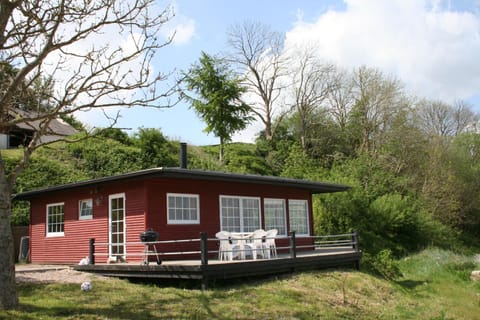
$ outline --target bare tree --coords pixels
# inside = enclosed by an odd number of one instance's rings
[[[455,136],[462,132],[470,125],[474,123],[478,120],[478,116],[471,110],[471,106],[465,102],[460,100],[455,102],[453,105],[437,100],[421,100],[417,108],[417,113],[421,129],[430,136],[440,136],[444,137],[451,136]]]
[[[331,115],[336,122],[342,130],[345,130],[348,122],[349,115],[355,103],[355,100],[353,92],[353,86],[354,84],[351,75],[346,71],[337,69],[337,70],[333,76],[331,85],[328,96],[329,106],[329,111]]]
[[[288,73],[288,59],[282,54],[284,42],[284,35],[280,33],[272,31],[268,26],[253,22],[245,22],[232,26],[228,33],[228,41],[232,51],[229,59],[238,64],[242,67],[242,71],[245,75],[245,84],[249,91],[256,98],[247,101],[256,115],[265,126],[265,135],[267,140],[271,140],[274,132],[273,122],[275,116],[281,116],[281,111],[275,106],[275,102],[278,98],[283,87],[279,80]]]
[[[381,137],[389,128],[395,116],[405,105],[405,100],[401,85],[397,79],[388,77],[378,70],[364,67],[360,67],[354,72],[353,81],[353,91],[356,100],[350,118],[359,131],[359,147],[361,152],[375,152],[378,146],[381,142]]]
[[[323,104],[326,101],[333,86],[332,76],[335,70],[335,66],[331,64],[325,63],[317,58],[312,50],[306,49],[303,52],[293,73],[293,104],[292,108],[296,113],[299,119],[300,138],[301,146],[305,151],[307,147],[307,138],[309,135],[309,131],[313,124],[311,123],[314,119],[314,115],[326,110]]]
[[[156,51],[169,43],[171,39],[162,42],[157,39],[158,30],[171,18],[173,13],[170,7],[161,9],[155,6],[154,0],[104,0],[100,1],[32,0],[1,0],[0,5],[0,59],[2,66],[11,65],[15,70],[5,77],[5,68],[1,69],[2,83],[0,93],[0,129],[6,130],[20,124],[28,124],[36,128],[31,141],[23,147],[23,156],[14,169],[7,171],[0,152],[0,288],[0,309],[14,308],[19,304],[15,285],[14,250],[10,224],[12,191],[18,176],[27,165],[32,154],[42,143],[42,136],[51,132],[50,123],[59,116],[68,116],[78,111],[112,107],[160,107],[159,99],[168,97],[170,90],[160,88],[160,83],[166,76],[153,74],[150,65]],[[40,94],[43,103],[48,104],[49,108],[36,112],[22,112],[22,106],[15,97],[20,96],[22,88],[33,88],[40,77],[54,80],[53,90]],[[124,39],[123,43],[113,44],[110,39]],[[115,115],[111,120],[115,123]]]

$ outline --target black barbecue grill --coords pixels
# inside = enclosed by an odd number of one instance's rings
[[[140,240],[145,243],[146,242],[153,242],[157,241],[158,237],[158,232],[150,229],[140,233]]]
[[[144,254],[143,264],[148,265],[149,261],[150,251],[155,255],[158,266],[162,263],[157,251],[155,243],[151,242],[156,242],[158,238],[158,232],[151,229],[148,229],[147,231],[141,232],[139,236],[141,241],[145,245]],[[150,250],[150,246],[152,246],[153,250],[152,251]]]

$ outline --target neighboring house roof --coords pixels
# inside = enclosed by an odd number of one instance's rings
[[[40,143],[46,143],[58,140],[64,137],[72,135],[78,133],[78,131],[66,122],[59,118],[55,118],[50,121],[46,134],[42,135],[40,139]],[[32,121],[27,121],[16,124],[15,128],[33,132],[38,131],[43,120],[34,120]],[[21,118],[30,118],[35,117],[35,114],[32,112],[19,109],[15,109],[15,110],[11,112],[13,116],[17,116]]]
[[[136,179],[162,177],[167,178],[186,179],[233,182],[244,183],[260,184],[268,186],[275,186],[288,187],[307,190],[313,194],[345,191],[350,188],[349,186],[331,183],[321,182],[316,182],[304,180],[280,177],[266,176],[247,174],[241,174],[177,168],[164,168],[160,167],[107,177],[56,186],[21,193],[15,196],[15,199],[21,200],[25,200],[48,193],[83,187],[89,187],[108,182],[115,182]]]

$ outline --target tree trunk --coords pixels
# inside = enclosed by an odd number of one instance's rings
[[[224,160],[224,140],[221,136],[220,138],[220,142],[219,155],[219,160],[222,164]]]
[[[5,176],[0,174],[0,286],[1,290],[0,295],[0,309],[12,309],[18,307],[18,297],[16,288],[15,275],[14,250],[13,238],[10,221],[11,211],[11,194],[9,185],[5,178]]]
[[[271,141],[273,139],[272,126],[271,122],[265,122],[265,138],[267,141]]]

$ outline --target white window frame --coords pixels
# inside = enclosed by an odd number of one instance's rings
[[[309,236],[310,234],[309,210],[309,201],[304,199],[289,199],[288,202],[289,210],[288,208],[289,214],[289,221],[290,231],[296,231],[296,235],[301,236]],[[297,203],[297,204],[301,203],[304,204],[306,210],[305,211],[305,215],[306,223],[305,228],[306,226],[307,233],[301,233],[294,227],[292,227],[292,212],[290,206],[290,204],[294,204],[292,203]]]
[[[167,193],[166,206],[167,204],[167,224],[200,224],[200,198],[198,194],[192,194],[172,193]],[[182,219],[181,220],[175,219],[171,219],[170,216],[170,209],[194,209],[192,208],[170,208],[169,203],[170,205],[169,197],[170,199],[170,197],[195,199],[196,204],[196,219],[190,219],[186,220]]]
[[[64,236],[65,220],[65,203],[63,202],[58,202],[60,203],[55,203],[47,204],[46,207],[46,225],[45,223],[46,229],[46,236],[49,237],[59,237]],[[63,231],[59,232],[49,232],[49,209],[52,207],[57,207],[59,206],[63,206],[63,220],[61,224],[63,225]]]
[[[265,230],[272,229],[277,229],[279,233],[277,234],[280,236],[287,236],[287,224],[286,207],[286,203],[285,199],[275,198],[264,198],[263,209],[265,225]],[[281,202],[283,209],[282,217],[284,223],[283,228],[284,232],[281,232],[277,225],[269,226],[267,224],[267,216],[266,203],[269,202],[275,202],[279,203]]]
[[[243,201],[241,200],[249,199],[253,200],[257,200],[258,204],[258,217],[259,225],[255,228],[260,229],[262,225],[262,218],[261,201],[261,197],[242,196],[220,195],[219,200],[220,222],[221,230],[225,230],[223,225],[222,212],[223,209],[222,204],[222,199],[226,198],[239,199],[240,221],[239,231],[231,231],[234,232],[252,232],[250,231],[245,231],[244,221],[243,210]]]
[[[122,229],[123,237],[123,242],[116,242],[114,245],[119,246],[123,245],[123,255],[116,254],[115,256],[121,256],[126,259],[127,255],[126,231],[127,216],[126,199],[126,193],[118,193],[109,195],[108,200],[108,224],[109,230],[108,234],[109,238],[109,247],[108,245],[109,253],[109,257],[114,257],[112,247],[113,245],[112,240],[112,207],[111,205],[112,199],[122,199],[123,203],[122,205],[123,213],[123,231]]]
[[[93,218],[93,199],[91,198],[87,199],[85,199],[79,200],[79,220],[88,220]],[[90,202],[90,214],[86,215],[82,215],[82,203],[86,203],[84,202]]]

